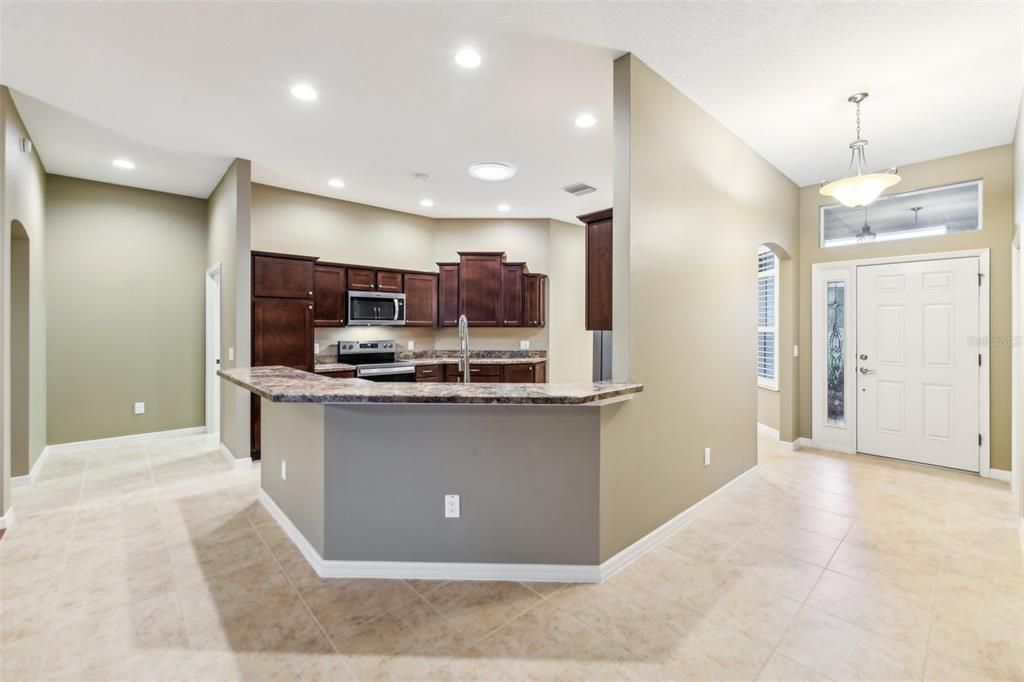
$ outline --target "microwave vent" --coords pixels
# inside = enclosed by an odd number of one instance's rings
[[[571,184],[563,188],[563,190],[575,196],[582,196],[596,191],[596,188],[581,182]]]

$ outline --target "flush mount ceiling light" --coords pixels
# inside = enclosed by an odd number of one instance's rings
[[[420,205],[423,207],[429,208],[434,206],[434,201],[429,198],[425,198],[420,200]]]
[[[478,67],[483,62],[480,55],[474,48],[466,47],[459,50],[455,55],[454,60],[461,67],[467,69],[473,69]]]
[[[499,203],[497,206],[497,210],[501,212],[507,212],[511,209],[510,208],[509,204],[505,203]]]
[[[471,176],[478,179],[491,182],[507,180],[514,176],[518,170],[515,167],[509,164],[501,162],[485,162],[473,164],[469,167],[468,171]]]
[[[592,114],[586,113],[581,113],[575,118],[574,123],[576,127],[583,128],[588,128],[592,127],[596,124],[597,120]]]
[[[345,183],[342,179],[338,178],[333,178],[328,181],[328,185],[334,188],[341,188],[345,187]]]
[[[318,99],[318,93],[309,83],[298,83],[291,88],[291,94],[296,98],[302,101],[311,102]]]
[[[112,164],[116,167],[123,170],[132,170],[136,168],[135,163],[130,160],[122,158],[117,158],[112,161]]]
[[[868,93],[858,93],[849,97],[848,101],[856,105],[856,126],[857,138],[848,145],[851,150],[851,160],[845,178],[822,184],[819,192],[825,196],[833,197],[845,206],[854,208],[868,205],[875,201],[884,190],[898,183],[900,178],[895,167],[883,172],[864,172],[867,166],[865,151],[868,141],[861,138],[861,128],[860,105],[868,97]]]

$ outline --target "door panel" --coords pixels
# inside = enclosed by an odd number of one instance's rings
[[[857,394],[858,400],[857,449],[861,452],[970,471],[979,471],[980,378],[977,345],[970,342],[979,332],[978,257],[857,267]]]

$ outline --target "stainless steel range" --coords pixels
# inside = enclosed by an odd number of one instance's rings
[[[375,341],[352,342],[342,341],[338,343],[338,362],[355,365],[357,378],[383,382],[415,382],[415,365],[396,361],[396,344],[394,340]]]

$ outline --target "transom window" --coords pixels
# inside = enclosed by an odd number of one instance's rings
[[[851,208],[840,205],[822,206],[820,210],[820,242],[822,247],[832,247],[915,238],[934,237],[955,233],[982,230],[982,180],[973,180],[954,184],[887,195],[882,197],[867,207]]]
[[[777,367],[778,363],[777,323],[778,315],[778,258],[768,247],[761,247],[758,252],[757,266],[758,272],[757,347],[757,380],[759,386],[778,391]]]

